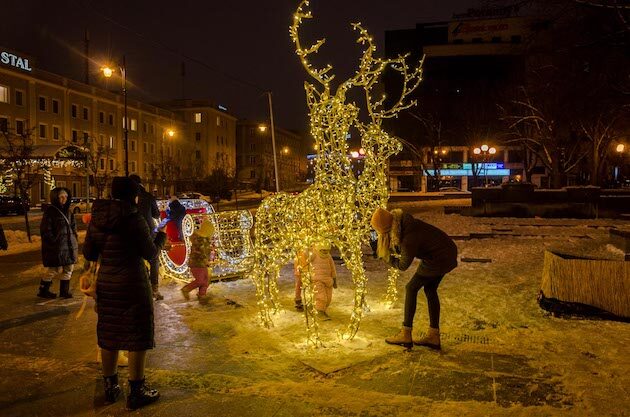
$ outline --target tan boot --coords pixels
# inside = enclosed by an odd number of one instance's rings
[[[441,350],[440,333],[439,329],[428,327],[428,331],[426,336],[418,339],[414,339],[413,342],[415,345],[428,347],[437,350]]]
[[[385,339],[386,343],[390,344],[399,345],[403,346],[410,349],[413,345],[412,337],[411,332],[412,334],[412,328],[403,326],[399,333],[391,337]]]

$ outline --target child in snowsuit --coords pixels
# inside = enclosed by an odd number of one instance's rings
[[[192,274],[195,279],[180,290],[187,301],[189,298],[189,294],[194,288],[199,288],[198,295],[199,302],[203,304],[207,303],[208,299],[206,295],[207,289],[209,285],[208,268],[210,265],[210,256],[213,248],[212,239],[214,232],[214,226],[209,220],[205,220],[201,225],[199,229],[195,231],[191,238],[191,249],[189,261],[189,266]]]
[[[335,264],[330,253],[330,246],[326,244],[313,246],[310,251],[310,255],[305,252],[298,256],[298,260],[303,269],[308,267],[306,260],[309,259],[312,265],[313,273],[313,284],[315,295],[315,308],[325,319],[329,319],[328,315],[326,311],[332,300],[332,296],[333,288],[337,288]],[[296,268],[296,306],[298,297],[297,282],[299,280],[301,288],[301,277],[299,268]]]

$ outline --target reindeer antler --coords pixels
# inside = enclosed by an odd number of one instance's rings
[[[395,71],[401,74],[403,80],[403,84],[401,94],[396,103],[388,109],[382,108],[385,96],[371,106],[370,101],[368,105],[375,109],[381,107],[382,109],[373,113],[376,118],[381,119],[397,117],[398,113],[417,104],[417,100],[406,101],[408,96],[416,89],[422,80],[423,65],[425,56],[424,55],[415,69],[411,71],[406,61],[409,54],[402,55],[395,59],[390,59],[385,61],[385,65],[387,65]]]
[[[293,23],[290,27],[289,32],[292,40],[296,46],[296,54],[300,57],[302,65],[311,76],[327,88],[330,81],[334,79],[334,75],[326,75],[333,68],[329,63],[325,68],[318,69],[312,66],[307,57],[313,53],[317,53],[319,49],[326,41],[324,38],[320,39],[308,48],[303,48],[299,38],[299,28],[302,23],[303,19],[312,19],[312,14],[310,10],[304,10],[304,8],[309,6],[309,0],[303,0],[299,5],[294,14]]]

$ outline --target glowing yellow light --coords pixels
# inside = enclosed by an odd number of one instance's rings
[[[304,84],[310,117],[310,128],[319,155],[314,160],[315,182],[299,195],[277,193],[263,200],[256,214],[254,264],[250,276],[255,284],[261,322],[268,327],[272,325],[272,314],[280,308],[278,282],[281,267],[294,259],[296,255],[321,242],[337,248],[341,257],[351,274],[354,293],[350,322],[344,337],[351,338],[356,335],[362,317],[367,309],[366,294],[367,279],[362,260],[362,246],[368,243],[371,229],[369,223],[372,214],[377,208],[386,206],[388,196],[386,171],[388,158],[402,150],[401,143],[382,129],[382,120],[395,117],[400,112],[416,104],[408,99],[408,95],[421,83],[422,63],[415,69],[409,68],[404,55],[394,59],[374,58],[376,48],[368,32],[358,22],[351,25],[358,34],[357,42],[365,47],[354,76],[342,82],[333,90],[330,84],[334,77],[331,64],[319,69],[312,65],[307,57],[316,53],[326,40],[322,38],[309,47],[302,47],[298,31],[303,20],[312,18],[312,12],[305,9],[309,2],[305,0],[298,6],[289,32],[302,65],[313,81]],[[302,294],[308,341],[315,346],[321,345],[316,311],[313,304],[312,266],[308,263],[301,268]],[[374,102],[369,91],[376,88],[386,68],[399,73],[403,82],[401,97],[389,108],[384,108],[384,97]],[[352,126],[360,132],[361,147],[365,150],[363,171],[357,177],[352,170],[349,156],[347,136]],[[357,104],[347,99],[348,90],[359,88],[365,98],[365,112],[368,116],[367,123],[359,119],[360,110]],[[395,283],[391,286],[398,273],[390,270],[390,285],[387,298],[395,297]]]
[[[477,155],[481,154],[481,149],[479,148],[474,148],[473,152],[476,156]]]
[[[259,125],[258,130],[259,128],[259,131],[264,133],[265,131],[266,133],[267,127],[266,125]]]
[[[175,135],[175,131],[171,129],[169,129],[167,130],[167,134],[169,137],[173,137]]]
[[[441,152],[443,155],[447,154],[447,150],[446,149],[442,149]]]
[[[352,158],[356,158],[355,159],[359,157],[359,152],[357,151],[352,151],[351,154]]]
[[[484,144],[481,147],[481,151],[483,152],[487,152],[489,148],[488,145]]]
[[[488,151],[490,155],[496,154],[497,150],[495,149],[497,148],[491,147]]]
[[[283,155],[288,155],[289,153],[289,148],[285,146],[286,147],[283,147],[281,152],[282,152]]]
[[[362,156],[366,154],[364,153],[366,153],[364,148],[360,148],[358,152],[360,156],[361,154]]]
[[[621,153],[623,153],[625,149],[625,145],[623,144],[618,144],[616,147],[616,152]]]
[[[101,69],[101,70],[103,74],[106,78],[108,78],[112,77],[114,70],[111,68],[106,66],[102,68]]]

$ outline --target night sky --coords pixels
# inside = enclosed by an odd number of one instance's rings
[[[31,55],[36,59],[36,67],[83,81],[84,30],[89,28],[92,84],[104,85],[98,71],[100,63],[126,55],[129,81],[135,86],[129,91],[132,96],[150,101],[182,97],[181,54],[204,61],[212,70],[190,61],[186,62],[185,98],[207,98],[226,106],[237,117],[255,119],[267,118],[266,100],[261,90],[234,80],[238,79],[273,91],[276,125],[289,128],[306,129],[307,113],[303,90],[306,74],[299,63],[288,34],[288,27],[298,0],[178,1],[81,0],[37,1],[2,0],[3,23],[0,27],[0,45]],[[345,79],[353,73],[360,52],[349,25],[350,21],[361,21],[375,37],[382,54],[384,30],[413,28],[417,22],[448,20],[453,12],[460,13],[478,4],[476,0],[377,0],[361,1],[339,0],[311,0],[315,18],[304,25],[304,39],[309,42],[323,36],[328,40],[320,54],[321,63],[332,63],[338,79]]]

